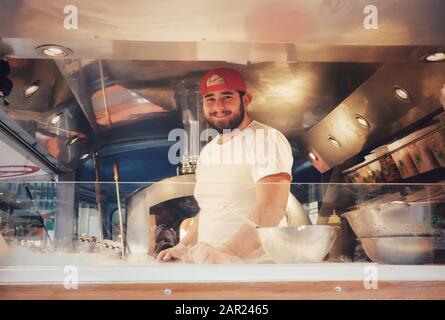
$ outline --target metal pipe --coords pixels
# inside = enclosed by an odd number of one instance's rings
[[[121,245],[122,259],[125,259],[125,253],[124,238],[123,225],[123,221],[122,210],[120,201],[119,184],[119,172],[118,165],[116,161],[114,161],[113,166],[114,173],[114,177],[116,188],[116,194],[118,207],[119,221],[120,235]]]
[[[103,101],[106,115],[107,115],[108,126],[111,127],[112,124],[109,110],[106,97],[105,86],[103,71],[103,67],[102,60],[99,60],[99,67],[101,86],[103,98]]]
[[[93,152],[93,160],[95,172],[95,178],[96,176],[95,184],[96,204],[97,204],[99,216],[99,240],[101,244],[103,241],[103,210],[101,197],[100,178],[99,171],[100,169],[99,154],[96,148]],[[102,254],[102,248],[100,245],[100,251]]]

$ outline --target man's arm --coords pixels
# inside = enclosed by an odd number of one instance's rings
[[[289,195],[291,178],[289,174],[283,172],[267,176],[263,178],[256,183],[256,204],[249,218],[254,222],[261,227],[266,227],[277,226],[285,214]],[[261,247],[261,243],[257,231],[246,223],[232,238],[229,242],[224,245],[223,252],[243,258],[248,256],[257,249]]]

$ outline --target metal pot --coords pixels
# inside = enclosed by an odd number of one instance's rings
[[[336,230],[338,227],[322,225],[303,225],[299,226],[275,227],[257,229],[261,242],[263,248],[266,254],[276,263],[317,263],[322,261],[333,245],[337,236]]]
[[[435,241],[433,236],[415,236],[413,237],[384,237],[364,238],[360,239],[364,250],[370,259],[376,263],[387,264],[425,264],[434,262],[434,243]]]
[[[441,203],[417,202],[411,203],[400,201],[394,201],[382,204],[373,207],[360,209],[348,212],[344,214],[357,237],[362,238],[397,236],[431,235],[441,226],[436,222],[440,221],[439,216],[443,214],[445,204]]]

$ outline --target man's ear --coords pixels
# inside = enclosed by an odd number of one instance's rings
[[[252,95],[248,92],[246,92],[243,97],[243,105],[246,107],[251,103],[252,99]]]

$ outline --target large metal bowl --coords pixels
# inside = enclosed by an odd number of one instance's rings
[[[262,246],[266,254],[276,263],[314,263],[321,262],[333,245],[337,236],[336,230],[338,227],[322,225],[303,225],[299,226],[273,227],[257,229],[261,240]]]
[[[434,237],[430,236],[417,236],[413,237],[388,237],[366,238],[360,239],[364,250],[370,259],[376,263],[387,264],[426,264],[434,262]]]
[[[404,236],[431,235],[440,227],[437,221],[440,221],[439,216],[443,216],[444,207],[444,203],[436,203],[418,202],[410,203],[398,201],[394,201],[371,208],[366,208],[348,212],[342,215],[346,217],[352,229],[358,238],[384,237],[391,236]]]

